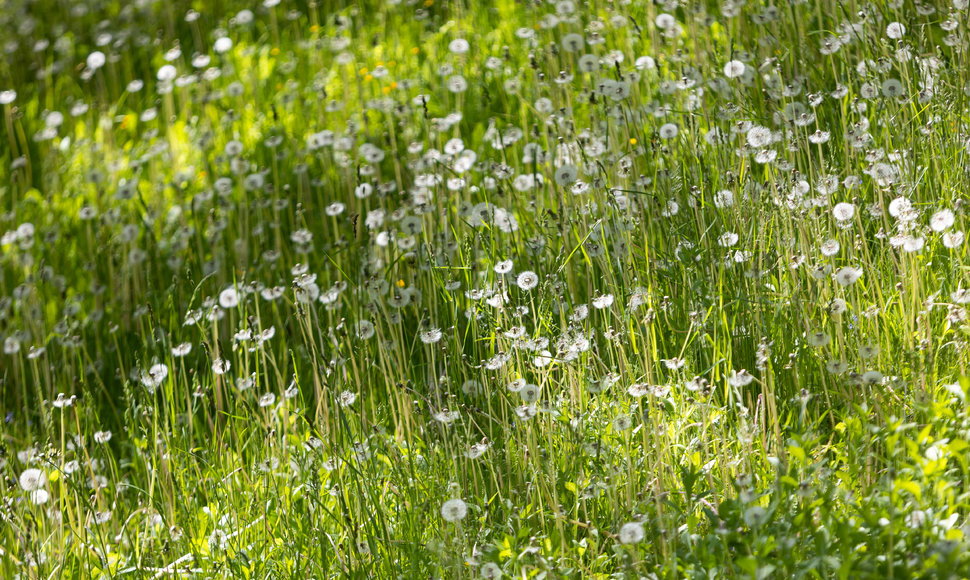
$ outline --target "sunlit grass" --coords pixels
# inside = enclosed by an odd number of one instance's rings
[[[0,180],[0,320],[2,403],[0,577],[753,578],[968,577],[968,271],[965,236],[970,175],[965,0],[932,3],[468,2],[63,3],[12,1],[2,12]]]

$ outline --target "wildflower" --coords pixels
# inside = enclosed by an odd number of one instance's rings
[[[163,83],[167,83],[173,81],[177,75],[177,69],[172,65],[166,64],[161,67],[158,71],[156,76],[159,81]]]
[[[521,290],[526,291],[530,291],[538,285],[539,279],[535,272],[529,271],[524,271],[519,274],[516,280],[516,283]]]
[[[420,340],[425,344],[434,344],[440,341],[443,335],[441,330],[437,328],[432,328],[425,331],[420,332],[419,335]]]
[[[481,578],[491,580],[501,578],[503,574],[501,567],[497,564],[493,562],[487,562],[479,567],[479,574]]]
[[[829,141],[831,136],[830,132],[820,130],[816,130],[816,132],[808,136],[810,143],[818,145],[823,144]]]
[[[746,139],[749,146],[755,149],[762,149],[771,143],[772,139],[772,131],[766,127],[758,126],[754,126],[748,131]]]
[[[841,222],[845,222],[851,220],[855,214],[855,206],[850,203],[843,202],[836,205],[833,209],[832,213],[836,221]]]
[[[10,336],[5,339],[4,344],[4,354],[16,354],[20,352],[21,346],[21,342],[16,336]]]
[[[648,383],[634,383],[629,386],[627,390],[628,394],[633,397],[638,398],[642,397],[646,395],[651,392],[652,388]]]
[[[263,408],[270,406],[274,404],[276,400],[276,396],[273,392],[268,392],[261,396],[258,402],[259,406]]]
[[[737,244],[739,240],[739,234],[732,232],[728,232],[721,235],[718,240],[718,244],[723,247],[731,247]]]
[[[965,237],[964,231],[945,232],[942,237],[943,246],[949,249],[954,249],[958,248],[963,244]]]
[[[55,399],[52,404],[56,408],[63,408],[72,406],[76,400],[76,396],[72,396],[68,397],[63,393],[59,393]]]
[[[765,508],[756,505],[748,508],[743,515],[743,519],[748,526],[753,528],[758,527],[764,523],[767,518],[767,512]]]
[[[886,26],[886,36],[891,39],[896,40],[901,39],[905,35],[906,31],[906,27],[901,23],[897,22],[893,22]]]
[[[360,340],[367,340],[373,337],[376,332],[374,324],[368,320],[362,320],[358,321],[355,333]]]
[[[213,50],[219,54],[223,54],[229,51],[233,45],[233,41],[229,38],[224,36],[217,39],[216,40],[213,45]]]
[[[535,404],[525,404],[515,408],[515,412],[518,417],[523,421],[528,420],[532,418],[537,414],[538,410]]]
[[[830,336],[826,333],[822,331],[816,331],[808,336],[807,340],[810,346],[816,347],[820,347],[825,346],[830,343]]]
[[[540,390],[538,386],[533,384],[527,384],[519,390],[519,394],[524,403],[535,403],[539,398],[540,394]]]
[[[729,384],[733,387],[741,387],[746,386],[754,380],[754,377],[744,369],[733,371],[729,374],[727,379]]]
[[[907,197],[897,197],[891,201],[888,207],[888,212],[892,217],[902,219],[906,217],[906,215],[913,211],[912,203]]]
[[[853,284],[861,278],[862,274],[862,270],[854,267],[842,267],[836,274],[836,280],[842,287],[847,287]]]
[[[930,227],[935,232],[942,232],[952,226],[955,222],[955,217],[953,212],[948,209],[937,211],[930,219]]]
[[[714,196],[714,206],[721,209],[730,207],[734,205],[734,195],[732,191],[728,190],[720,190]]]
[[[217,358],[212,364],[212,372],[216,375],[222,375],[229,371],[231,367],[230,362],[221,358]]]
[[[31,492],[38,490],[45,486],[47,481],[46,473],[36,468],[28,468],[22,472],[19,478],[19,484],[24,491]]]
[[[619,531],[618,536],[620,543],[625,544],[637,544],[643,541],[645,537],[645,531],[642,524],[638,522],[629,522],[622,525]]]
[[[435,420],[446,425],[451,423],[458,419],[460,415],[457,411],[449,411],[447,409],[434,413],[432,416]]]
[[[351,405],[355,402],[357,395],[350,391],[344,390],[338,397],[338,404],[342,407],[347,407]]]
[[[685,385],[688,391],[695,392],[701,391],[706,389],[708,385],[708,380],[698,376],[694,376],[690,381],[688,381]]]
[[[238,305],[239,301],[238,293],[233,286],[222,291],[219,296],[219,305],[226,310],[234,308]]]
[[[671,358],[663,360],[665,367],[669,370],[678,370],[684,366],[685,362],[684,358],[676,357]]]
[[[30,501],[35,505],[43,505],[49,500],[50,496],[49,492],[45,489],[38,489],[29,493]]]
[[[662,125],[658,131],[658,134],[661,139],[668,140],[675,138],[679,133],[679,128],[676,124],[672,123],[667,123]]]
[[[524,378],[520,378],[511,382],[507,387],[510,392],[518,393],[528,384]]]
[[[94,440],[96,443],[103,444],[107,443],[112,437],[112,431],[98,431],[94,433]]]
[[[554,180],[558,186],[564,187],[573,184],[578,179],[578,171],[575,166],[566,164],[557,169],[554,174]]]
[[[482,394],[484,390],[481,384],[477,381],[473,379],[465,380],[462,385],[461,389],[464,394],[471,396],[477,396]]]
[[[460,38],[456,38],[449,43],[449,51],[455,54],[465,54],[470,50],[470,45],[468,41],[464,39]]]
[[[191,343],[184,342],[171,348],[171,352],[173,357],[177,358],[182,357],[190,353],[192,349]]]
[[[458,498],[447,500],[442,505],[440,511],[442,518],[449,523],[455,523],[465,518],[467,514],[467,504],[462,500]]]
[[[743,62],[736,60],[732,60],[725,64],[723,71],[726,78],[733,79],[741,76],[744,74],[746,66]]]
[[[601,309],[609,308],[613,303],[615,297],[611,294],[604,294],[598,296],[594,298],[591,302],[594,308]]]
[[[504,274],[508,273],[512,270],[513,266],[512,260],[503,260],[496,263],[493,269],[497,274]]]
[[[631,428],[632,424],[632,420],[629,415],[623,414],[624,415],[619,415],[613,419],[612,423],[612,427],[614,431],[621,432],[625,431]]]
[[[93,71],[103,67],[106,61],[106,58],[103,52],[99,51],[95,51],[87,56],[86,63],[87,67]]]
[[[550,351],[544,349],[539,352],[539,354],[533,358],[533,365],[539,368],[548,366],[553,363],[555,359]]]
[[[820,251],[824,256],[829,257],[836,255],[840,251],[841,247],[839,241],[835,239],[829,239],[822,243],[820,247]]]
[[[169,373],[168,366],[158,363],[153,365],[145,372],[141,375],[140,380],[145,387],[151,392],[165,381]]]

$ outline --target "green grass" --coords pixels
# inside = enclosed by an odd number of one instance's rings
[[[969,264],[964,236],[970,176],[970,74],[967,1],[911,2],[464,2],[82,2],[8,0],[0,10],[0,200],[0,402],[5,416],[0,428],[0,578],[31,578],[964,578],[970,576]]]

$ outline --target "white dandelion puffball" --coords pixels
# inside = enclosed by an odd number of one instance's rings
[[[227,37],[221,37],[216,40],[213,46],[216,53],[222,54],[228,52],[232,48],[233,44],[232,40]]]
[[[622,525],[619,531],[618,535],[620,543],[625,544],[636,544],[641,542],[645,536],[645,531],[642,524],[638,522],[629,522]]]
[[[930,219],[930,227],[935,232],[941,232],[951,227],[955,222],[955,215],[950,209],[944,209],[935,213]]]
[[[218,301],[220,306],[225,309],[235,308],[239,302],[239,297],[235,287],[228,287],[220,293]]]
[[[906,27],[901,23],[897,22],[893,22],[886,26],[886,36],[891,39],[896,40],[901,39],[905,35],[906,31]]]
[[[855,214],[855,206],[850,203],[842,202],[835,206],[832,211],[836,221],[843,222],[851,220]]]
[[[94,51],[87,57],[86,62],[87,67],[92,70],[96,70],[104,66],[106,61],[106,57],[104,53],[100,51]]]
[[[49,492],[45,489],[39,489],[29,493],[30,499],[32,503],[36,505],[40,505],[44,504],[49,500],[50,496]]]
[[[47,481],[46,473],[36,468],[29,468],[22,472],[19,478],[19,483],[23,490],[29,492],[34,492],[44,487]]]
[[[467,514],[467,504],[461,499],[456,498],[444,502],[441,507],[441,517],[448,522],[457,522],[465,518]]]
[[[743,62],[736,60],[732,60],[725,64],[723,71],[725,76],[731,79],[739,77],[743,75],[745,70],[745,65]]]
[[[536,273],[531,271],[523,271],[518,276],[516,280],[518,287],[524,291],[530,291],[538,285],[539,279]]]
[[[464,54],[468,52],[470,48],[470,44],[467,40],[460,38],[452,40],[449,44],[449,51],[455,54]]]
[[[172,65],[163,65],[158,71],[156,77],[158,81],[165,82],[171,82],[176,78],[177,74],[177,69]]]
[[[212,364],[212,372],[216,375],[222,375],[229,371],[231,365],[229,361],[219,358],[217,358]]]
[[[850,286],[860,279],[862,275],[862,270],[851,266],[847,266],[840,269],[836,274],[836,279],[839,284],[844,287]]]

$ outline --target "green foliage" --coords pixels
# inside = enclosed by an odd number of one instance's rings
[[[970,576],[970,442],[966,191],[970,185],[966,0],[939,2],[584,2],[338,1],[84,2],[13,0],[0,10],[0,201],[0,399],[5,417],[0,429],[0,577],[473,578],[962,578]]]

